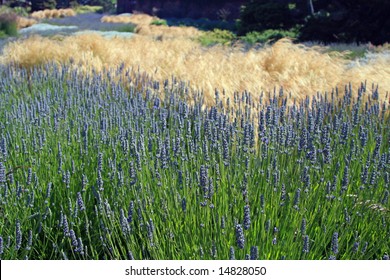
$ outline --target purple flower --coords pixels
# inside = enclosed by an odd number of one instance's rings
[[[236,240],[237,246],[241,249],[243,249],[245,244],[245,239],[242,226],[241,224],[237,224],[235,228],[236,236]]]
[[[72,246],[76,248],[78,247],[78,242],[76,236],[76,235],[73,229],[72,229],[70,230],[69,231],[69,236],[71,240]]]
[[[235,260],[235,251],[233,246],[230,246],[229,255],[229,260]]]
[[[306,219],[304,218],[302,219],[301,228],[301,234],[304,235],[306,234]]]
[[[63,218],[63,224],[62,222],[63,232],[66,237],[70,236],[69,235],[69,227],[66,215],[64,215]]]
[[[128,221],[125,216],[124,211],[121,207],[120,212],[120,223],[122,231],[122,232],[124,235],[128,235],[130,232],[130,227]]]
[[[264,194],[261,194],[260,197],[260,205],[262,210],[264,210],[265,202]]]
[[[221,229],[225,229],[225,228],[226,224],[225,226],[226,221],[225,220],[225,216],[222,216],[221,219]]]
[[[17,251],[21,248],[22,240],[22,233],[20,225],[20,221],[18,219],[16,222],[16,239],[15,250]]]
[[[149,222],[146,223],[147,231],[149,240],[152,242],[153,240],[154,229],[154,225],[152,219],[150,219]]]
[[[32,178],[32,169],[30,168],[28,168],[28,173],[27,180],[26,184],[29,185],[31,184]]]
[[[250,226],[251,222],[250,213],[250,209],[249,205],[245,205],[244,208],[244,223],[243,221],[244,229],[247,230],[248,230]]]
[[[81,193],[79,191],[77,194],[77,204],[79,208],[80,211],[84,211],[85,209],[84,203],[82,197]]]
[[[310,248],[310,244],[309,244],[310,242],[309,237],[310,236],[306,235],[304,237],[303,243],[304,241],[303,246],[303,252],[305,253],[309,253]]]
[[[256,246],[251,246],[250,251],[250,259],[253,260],[257,260],[259,256],[258,249],[258,247]]]
[[[332,241],[331,246],[332,252],[336,255],[337,255],[339,251],[338,236],[338,232],[335,232],[332,237]]]
[[[7,154],[7,149],[6,140],[3,136],[0,141],[0,151],[2,152],[3,156],[3,158],[7,158],[8,152]]]
[[[99,152],[98,155],[98,171],[102,171],[103,161],[103,156],[101,152]]]
[[[32,246],[33,234],[31,228],[28,233],[27,245],[26,250],[30,250]]]
[[[294,199],[294,203],[293,207],[298,210],[299,210],[299,205],[298,207],[300,200],[300,196],[301,190],[299,187],[296,191]]]
[[[3,163],[3,162],[0,161],[0,183],[1,185],[5,183],[6,181],[6,172],[5,167]]]
[[[134,207],[134,202],[132,201],[130,201],[130,203],[128,211],[128,215],[127,219],[128,223],[131,223],[133,219]]]
[[[4,251],[3,239],[0,235],[0,257],[2,255]]]
[[[342,186],[341,190],[344,191],[346,191],[349,184],[349,168],[347,164],[344,169],[344,172],[342,182]]]
[[[204,189],[204,190],[207,189],[208,185],[208,180],[207,169],[205,165],[201,165],[200,170],[200,187]]]
[[[181,205],[183,213],[184,212],[186,212],[186,208],[187,202],[186,204],[186,199],[184,196],[182,199]]]
[[[306,166],[305,165],[302,178],[304,183],[305,188],[306,190],[310,188],[310,179],[309,168],[310,167]]]
[[[217,250],[215,242],[212,243],[211,253],[211,257],[215,259],[217,258]]]
[[[84,247],[82,241],[82,239],[80,237],[76,240],[78,241],[78,245],[76,249],[75,248],[75,252],[77,252],[81,254],[82,255],[84,255]]]
[[[97,182],[98,187],[99,191],[103,191],[104,190],[103,185],[103,181],[102,176],[100,171],[98,171]]]
[[[358,242],[354,242],[354,244],[352,250],[353,253],[357,253],[358,251],[358,250],[360,243]]]
[[[87,176],[84,174],[82,174],[82,191],[86,191],[85,190],[87,186],[88,182]]]

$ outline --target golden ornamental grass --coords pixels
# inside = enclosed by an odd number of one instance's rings
[[[198,37],[203,33],[197,29],[193,27],[186,27],[168,26],[160,25],[162,26],[150,25],[140,25],[135,28],[135,33],[140,34],[138,35],[153,36],[161,39],[168,38],[175,38],[179,37],[196,38]]]
[[[158,20],[160,18],[144,14],[133,14],[131,15],[122,15],[104,16],[101,18],[101,22],[114,23],[132,23],[138,25],[150,25],[154,20]]]
[[[24,17],[18,16],[16,20],[17,24],[17,28],[19,29],[29,27],[37,23],[38,21],[36,19]]]
[[[125,15],[103,16],[100,22],[113,23],[131,23],[136,25],[135,32],[140,35],[151,36],[161,39],[166,38],[183,37],[194,38],[198,37],[202,32],[197,29],[193,27],[187,27],[167,26],[161,25],[159,26],[155,25],[151,25],[152,22],[160,19],[158,17],[152,16],[145,14],[133,14],[129,15]]]
[[[69,8],[65,9],[47,9],[39,11],[33,12],[31,15],[31,17],[38,19],[48,19],[53,18],[76,16],[76,12],[73,9]]]
[[[240,47],[217,46],[209,48],[202,47],[197,41],[186,38],[178,38],[158,40],[148,36],[137,35],[130,39],[118,38],[106,39],[98,35],[84,35],[63,37],[59,40],[44,38],[37,36],[11,43],[5,47],[3,54],[0,58],[0,62],[7,64],[13,64],[26,68],[53,61],[62,64],[74,59],[75,65],[80,65],[86,69],[94,68],[101,70],[110,68],[114,69],[123,63],[128,68],[137,69],[160,81],[176,76],[181,79],[189,82],[193,88],[204,91],[206,102],[211,105],[214,101],[214,89],[225,90],[226,96],[232,98],[235,91],[240,92],[246,90],[252,93],[253,97],[258,97],[262,91],[266,93],[282,86],[287,93],[291,93],[292,97],[299,99],[322,92],[331,91],[336,85],[343,89],[345,85],[351,82],[356,91],[361,82],[367,80],[368,85],[378,82],[382,101],[386,99],[386,91],[390,91],[390,59],[382,58],[371,60],[366,64],[350,68],[347,60],[323,53],[317,48],[306,47],[284,39],[277,42],[273,45],[256,50],[243,51]]]

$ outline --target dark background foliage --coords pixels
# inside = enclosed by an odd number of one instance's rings
[[[238,35],[244,35],[250,32],[268,32],[273,29],[277,33],[294,30],[299,41],[318,41],[326,43],[335,42],[350,42],[381,44],[390,41],[390,18],[388,14],[390,7],[390,1],[386,0],[274,0],[230,0],[226,1],[218,0],[200,0],[196,1],[182,0],[159,1],[155,0],[71,0],[41,0],[21,1],[12,0],[10,1],[1,1],[2,4],[25,6],[30,4],[32,11],[50,8],[65,8],[75,4],[88,5],[100,5],[107,11],[115,10],[119,13],[138,11],[153,14],[163,18],[205,18],[209,19],[236,22]]]

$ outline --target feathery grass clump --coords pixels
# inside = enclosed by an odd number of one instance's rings
[[[6,35],[13,36],[17,36],[18,32],[18,30],[27,27],[31,26],[37,23],[37,20],[36,20],[32,18],[21,16],[11,12],[7,13],[1,13],[0,16],[0,30],[2,30]]]
[[[218,45],[211,48],[202,47],[197,41],[185,38],[156,39],[145,36],[136,36],[130,39],[119,38],[109,39],[94,35],[64,37],[59,40],[37,37],[33,37],[11,43],[4,48],[4,53],[0,59],[2,63],[16,65],[23,68],[30,68],[50,62],[64,64],[71,60],[84,69],[94,69],[101,71],[105,68],[115,68],[123,64],[125,68],[138,69],[157,80],[161,82],[174,76],[191,83],[191,88],[204,91],[205,103],[209,105],[213,103],[215,89],[224,90],[227,97],[233,98],[234,93],[246,90],[252,93],[254,98],[258,101],[261,92],[272,91],[275,86],[281,87],[294,98],[302,100],[307,95],[312,96],[319,92],[331,91],[335,86],[342,86],[351,82],[355,92],[362,81],[367,81],[367,84],[380,84],[379,99],[382,101],[386,100],[385,94],[390,88],[390,62],[388,58],[379,56],[364,63],[349,67],[350,62],[340,57],[331,56],[314,47],[306,47],[287,40],[280,40],[273,45],[257,49],[243,50],[238,46],[222,46]]]
[[[76,13],[73,9],[69,8],[65,8],[67,9],[47,9],[39,11],[36,11],[30,14],[32,18],[41,19],[47,19],[63,17],[69,17],[74,16],[77,14]]]
[[[248,92],[236,93],[224,106],[221,101],[224,93],[215,91],[213,104],[204,110],[204,96],[176,78],[159,82],[138,71],[127,70],[123,66],[110,70],[83,72],[73,60],[71,66],[48,64],[28,69],[1,66],[0,71],[0,119],[2,124],[0,134],[0,259],[234,259],[382,259],[390,253],[389,241],[390,129],[388,106],[378,100],[379,92],[362,83],[356,93],[348,86],[296,102],[289,102],[289,96],[282,89],[271,92],[259,102]],[[188,104],[184,98],[189,95],[194,96],[194,105]]]
[[[38,21],[36,19],[25,17],[18,16],[17,19],[17,28],[20,29],[32,26],[33,25],[38,23]]]
[[[121,14],[123,15],[109,16],[103,16],[101,20],[102,22],[113,23],[131,23],[136,25],[134,32],[140,35],[151,36],[160,40],[170,38],[196,38],[203,33],[197,29],[193,27],[179,26],[169,26],[162,20],[157,17],[144,14]]]
[[[159,19],[158,17],[147,15],[149,14],[121,14],[119,15],[106,15],[101,18],[102,23],[103,22],[112,23],[132,23],[138,25],[149,25],[154,21]]]

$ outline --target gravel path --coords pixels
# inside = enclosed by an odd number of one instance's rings
[[[74,17],[68,17],[51,19],[46,22],[56,25],[71,26],[77,26],[81,30],[94,30],[103,31],[114,30],[119,27],[127,25],[120,23],[105,23],[101,22],[101,18],[105,15],[104,14],[92,13],[84,13],[86,14],[81,14]]]
[[[12,38],[0,39],[0,55],[4,47],[7,43],[16,40],[21,37],[24,38],[33,35],[49,36],[58,35],[66,35],[90,32],[99,34],[103,36],[110,37],[118,36],[125,37],[130,37],[135,34],[128,32],[118,32],[117,30],[127,25],[122,23],[104,23],[100,21],[104,14],[92,13],[86,13],[71,17],[57,18],[53,19],[43,20],[44,23],[36,24],[30,27],[24,28],[19,31],[20,36],[17,38]]]

